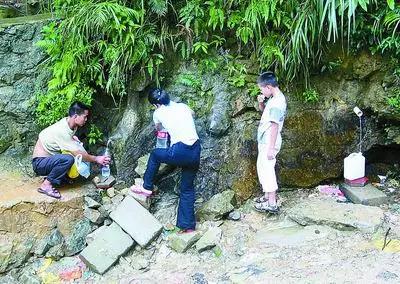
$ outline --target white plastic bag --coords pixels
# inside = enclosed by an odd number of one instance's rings
[[[79,154],[75,156],[75,163],[77,167],[77,169],[80,175],[86,178],[88,178],[90,175],[90,163],[85,162],[82,160],[82,156],[83,155]]]

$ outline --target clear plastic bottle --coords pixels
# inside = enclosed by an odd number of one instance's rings
[[[169,135],[167,131],[164,129],[162,129],[158,131],[157,130],[156,137],[157,135],[156,148],[168,148],[168,143],[169,145],[168,139]]]
[[[102,173],[102,177],[107,178],[110,176],[110,168],[109,164],[107,165],[102,166],[101,173]],[[105,156],[110,156],[110,153],[108,147],[107,147],[104,153]]]

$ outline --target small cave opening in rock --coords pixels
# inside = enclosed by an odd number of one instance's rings
[[[396,172],[400,170],[399,166],[400,162],[400,145],[396,144],[391,144],[387,145],[375,145],[368,150],[364,154],[366,161],[366,174],[370,179],[379,181],[377,175],[386,175],[390,172],[392,173]],[[400,172],[396,173],[400,175]]]

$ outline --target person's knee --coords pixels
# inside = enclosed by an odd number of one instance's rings
[[[73,165],[75,160],[73,156],[68,154],[66,155],[64,155],[63,158],[63,163],[64,163],[69,166],[72,166]]]

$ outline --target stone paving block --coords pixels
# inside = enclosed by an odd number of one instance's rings
[[[108,270],[119,258],[122,255],[126,252],[132,247],[134,243],[131,237],[127,234],[115,223],[114,223],[109,226],[100,234],[81,252],[79,256],[84,263],[94,271],[100,274],[102,274]]]
[[[141,246],[144,247],[148,245],[151,241],[159,235],[162,229],[162,224],[147,210],[138,202],[132,197],[128,195],[118,206],[117,209],[110,214],[110,217]]]
[[[353,203],[374,206],[378,206],[382,204],[387,203],[388,197],[381,191],[372,185],[368,184],[363,187],[353,187],[346,184],[340,184],[340,188],[348,199],[350,199]]]
[[[382,224],[384,217],[384,213],[382,209],[378,207],[349,203],[339,203],[331,198],[321,200],[313,198],[310,198],[296,204],[287,211],[287,216],[292,220],[304,226],[313,224],[330,226],[340,230],[347,230],[356,229],[368,233],[374,233]]]
[[[105,232],[108,227],[108,226],[105,225],[100,227],[88,235],[86,237],[86,242],[88,245]]]

